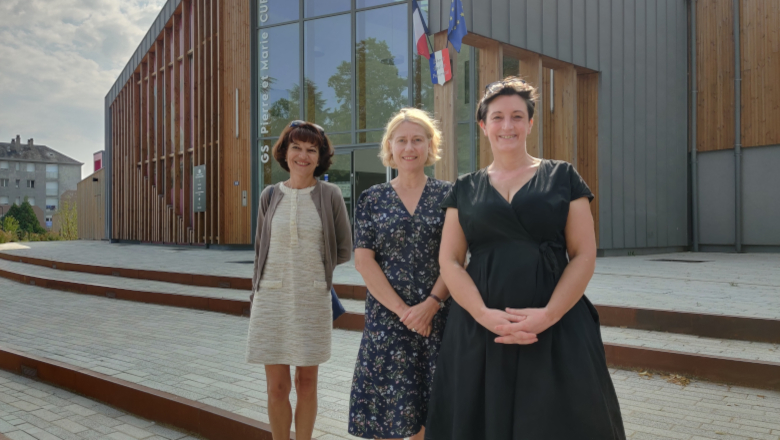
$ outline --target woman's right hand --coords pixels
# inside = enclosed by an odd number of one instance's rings
[[[477,322],[491,332],[499,336],[508,336],[510,333],[498,332],[497,327],[501,325],[506,325],[517,322],[521,322],[525,317],[510,314],[502,310],[492,309],[485,307],[478,315],[474,317]],[[536,334],[524,332],[511,333],[513,337],[513,343],[524,344],[530,344],[538,341]]]

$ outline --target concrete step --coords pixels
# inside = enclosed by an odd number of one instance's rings
[[[111,379],[213,408],[260,423],[267,422],[267,399],[263,366],[244,362],[247,321],[241,317],[193,310],[59,292],[0,279],[0,351],[16,350],[49,362],[67,364]],[[780,408],[780,391],[722,385],[691,378],[650,372],[612,369],[611,373],[619,398],[629,438],[755,438],[780,440],[780,424],[776,421]],[[347,419],[352,373],[361,336],[358,332],[334,330],[332,359],[320,367],[320,404],[315,437],[322,439],[347,439]]]
[[[123,299],[238,314],[249,314],[248,290],[239,291],[234,288],[203,287],[180,282],[182,277],[186,278],[189,274],[172,274],[166,278],[157,273],[154,277],[168,280],[160,281],[134,278],[143,274],[132,270],[133,277],[122,276],[124,269],[114,268],[107,272],[103,266],[82,265],[78,267],[57,262],[48,262],[30,257],[16,258],[0,252],[0,276],[26,283],[35,283],[51,288]],[[780,319],[764,319],[755,317],[735,316],[633,307],[596,304],[603,325],[658,331],[672,332],[700,336],[761,342],[780,343]],[[344,301],[348,313],[335,322],[337,328],[359,330],[363,328],[363,307],[346,300],[365,301],[366,290],[364,286],[335,285],[337,293]],[[221,279],[203,275],[199,279],[205,285],[218,285]],[[627,280],[625,284],[629,289],[633,284]]]
[[[752,386],[780,387],[780,370],[774,371],[780,365],[779,344],[711,338],[647,330],[612,327],[602,324],[602,332],[606,351],[614,365],[630,368],[656,368],[660,370],[688,373],[712,380],[729,382],[734,381]],[[204,296],[191,296],[183,294],[185,289],[197,289],[198,295],[236,294],[229,289],[198,288],[171,283],[134,280],[138,287],[150,289],[146,291],[131,290],[117,285],[128,280],[110,276],[75,273],[0,260],[0,275],[27,284],[79,293],[84,293],[111,298],[205,310],[225,312],[241,315],[248,311],[249,303],[245,301]],[[364,302],[357,300],[342,300],[347,312],[334,322],[334,328],[362,331],[364,324]],[[770,376],[778,373],[777,380]]]

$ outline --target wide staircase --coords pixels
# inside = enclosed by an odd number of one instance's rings
[[[134,414],[206,438],[270,438],[263,366],[245,364],[243,357],[251,278],[185,270],[172,266],[156,269],[146,265],[67,261],[29,252],[0,249],[0,367],[95,399]],[[595,279],[587,293],[600,313],[602,338],[630,438],[755,438],[780,440],[780,308],[780,287],[772,276],[762,278],[759,273],[737,283],[719,271],[693,270],[687,274],[672,270],[661,284],[658,276],[616,264]],[[351,438],[346,432],[352,372],[364,322],[365,286],[338,283],[335,287],[348,312],[334,323],[333,357],[320,368],[320,411],[315,436],[320,439]],[[676,264],[693,265],[695,254],[685,254]],[[739,283],[750,295],[732,296]]]

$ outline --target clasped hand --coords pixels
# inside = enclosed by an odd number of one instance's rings
[[[437,302],[432,300],[427,299],[416,305],[408,308],[400,315],[400,321],[409,329],[425,337],[429,336],[432,330],[431,321],[440,308]]]
[[[538,342],[537,335],[543,332],[554,324],[544,308],[532,308],[518,309],[506,308],[505,311],[494,309],[488,309],[476,320],[487,329],[498,336],[494,341],[498,343],[526,345]]]

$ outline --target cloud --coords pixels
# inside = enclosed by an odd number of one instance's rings
[[[86,176],[92,172],[92,153],[104,149],[104,98],[165,3],[160,0],[1,0],[0,5],[0,70],[0,139],[7,142],[18,134],[25,140],[31,138],[84,163],[82,174]]]

